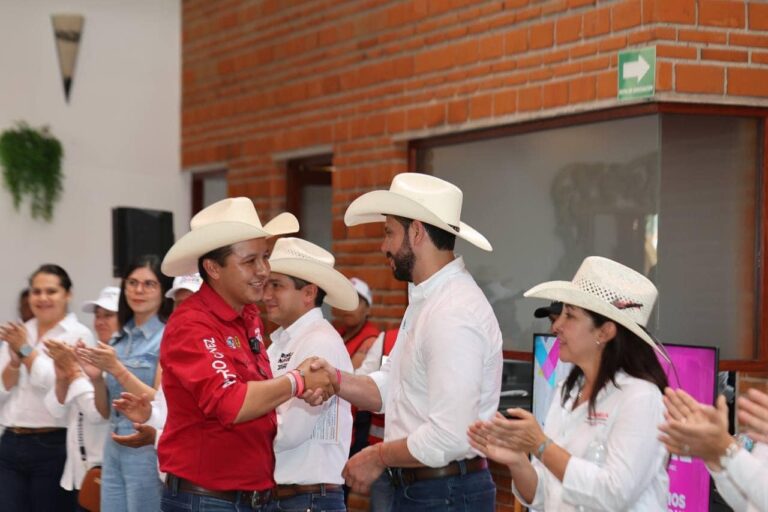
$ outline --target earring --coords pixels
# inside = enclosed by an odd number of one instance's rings
[[[595,343],[597,346],[600,346],[601,342],[598,340],[596,340]]]

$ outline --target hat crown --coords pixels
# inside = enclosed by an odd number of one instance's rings
[[[394,177],[390,187],[390,192],[412,199],[422,205],[443,221],[451,226],[458,228],[460,223],[463,195],[462,191],[456,186],[439,178],[424,173],[400,173]]]
[[[642,326],[646,326],[659,292],[654,285],[648,278],[632,269],[614,261],[603,257],[592,256],[585,259],[573,279],[572,283],[584,292],[592,295],[620,310],[638,324]]]
[[[330,267],[334,267],[335,259],[331,253],[320,247],[305,240],[293,237],[285,237],[277,240],[270,256],[270,260],[289,259],[301,259],[324,264]]]
[[[365,299],[370,306],[372,303],[372,294],[369,285],[364,281],[356,277],[351,277],[350,281],[355,289],[359,295]]]
[[[236,222],[250,224],[261,229],[262,225],[252,201],[245,197],[235,197],[221,200],[207,207],[194,216],[189,223],[192,230],[215,223],[226,222]]]

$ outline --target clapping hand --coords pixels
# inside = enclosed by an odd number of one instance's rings
[[[504,443],[503,439],[496,437],[491,427],[492,421],[477,421],[468,428],[468,439],[471,447],[478,451],[484,456],[502,464],[511,465],[528,460],[525,452],[511,448]],[[503,416],[498,415],[503,419]]]
[[[76,344],[76,348],[74,352],[78,362],[85,373],[89,378],[93,381],[103,378],[102,370],[98,367],[90,363],[84,358],[80,354],[81,349],[85,349],[87,348],[83,341],[81,340]]]
[[[145,393],[140,397],[128,392],[122,392],[120,398],[113,400],[113,407],[127,418],[136,423],[144,423],[149,420],[152,410],[152,406],[148,397]]]
[[[74,351],[73,347],[63,342],[57,340],[45,339],[43,343],[48,354],[54,362],[54,368],[58,378],[64,378],[71,381],[82,373]]]
[[[78,344],[76,351],[79,358],[89,364],[114,375],[121,372],[122,365],[117,358],[115,349],[111,346],[101,342],[97,342],[97,347],[88,347],[83,344]]]
[[[7,342],[12,352],[18,352],[23,345],[27,344],[28,334],[25,325],[19,322],[9,322],[3,325],[0,325],[0,338]]]
[[[121,445],[133,448],[137,448],[149,445],[153,445],[155,441],[157,430],[149,425],[134,423],[135,433],[127,435],[118,435],[112,432],[111,436],[114,441]]]
[[[738,403],[739,409],[738,416],[741,427],[755,442],[768,443],[768,394],[757,389],[751,388],[743,395],[738,398]]]

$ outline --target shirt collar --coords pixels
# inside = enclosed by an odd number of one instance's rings
[[[223,321],[228,322],[235,320],[239,316],[237,311],[231,306],[211,287],[205,281],[197,293],[208,310]]]
[[[151,339],[155,334],[163,328],[165,324],[161,321],[157,315],[154,315],[146,322],[141,326],[136,326],[133,317],[123,328],[123,330],[126,334],[137,330],[141,332],[145,339]]]
[[[80,324],[75,314],[70,312],[57,324],[48,332],[60,330],[64,332],[70,332],[76,329],[76,326]],[[34,328],[35,332],[38,332],[38,321],[36,318],[32,318],[25,324]]]
[[[444,266],[426,280],[418,285],[411,283],[408,284],[409,303],[419,302],[424,300],[437,290],[449,279],[465,270],[465,265],[462,256],[457,256],[454,260]]]
[[[270,338],[273,342],[277,343],[291,339],[299,338],[303,332],[315,321],[323,319],[323,314],[321,308],[317,307],[307,312],[294,322],[287,328],[280,327],[271,334]]]

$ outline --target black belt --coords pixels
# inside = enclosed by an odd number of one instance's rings
[[[165,483],[165,487],[172,491],[178,491],[201,496],[211,497],[234,503],[244,504],[256,508],[270,502],[274,497],[274,490],[270,489],[259,491],[224,491],[208,489],[197,485],[190,481],[168,474]]]
[[[54,433],[62,433],[66,431],[66,428],[52,427],[33,428],[23,427],[7,427],[5,431],[12,433],[16,435],[34,435]]]
[[[409,468],[389,468],[390,479],[393,486],[398,487],[401,485],[406,486],[419,481],[449,477],[481,471],[488,468],[487,458],[477,457],[476,458],[459,461],[454,461],[445,466],[436,468],[427,467]]]
[[[320,494],[324,495],[330,492],[343,492],[342,486],[337,484],[308,484],[304,485],[298,484],[293,484],[289,485],[278,485],[275,489],[273,496],[278,500],[290,498],[302,494]]]

